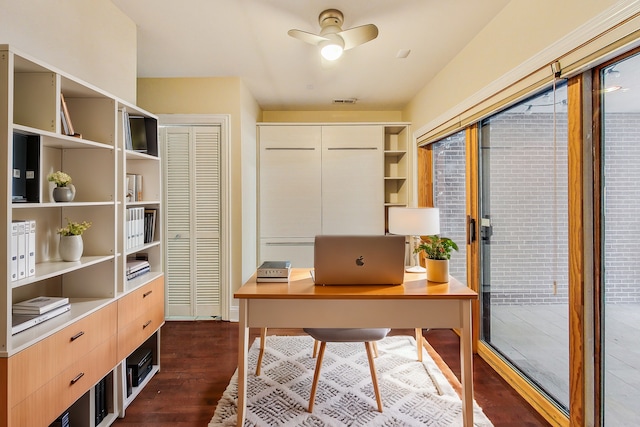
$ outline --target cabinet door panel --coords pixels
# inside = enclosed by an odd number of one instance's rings
[[[322,157],[322,208],[323,234],[384,234],[384,181],[383,177],[384,161],[383,145],[384,141],[384,131],[382,126],[357,126],[323,126]]]
[[[282,239],[284,238],[277,239],[261,239],[260,244],[260,257],[259,264],[265,261],[280,260],[286,260],[290,261],[293,268],[300,268],[313,267],[314,263],[314,239]]]
[[[321,140],[320,126],[262,126],[260,130],[260,174],[259,178],[260,210],[260,234],[262,238],[277,237],[313,237],[321,232]]]

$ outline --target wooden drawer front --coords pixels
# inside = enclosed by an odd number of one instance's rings
[[[63,371],[42,387],[14,407],[11,412],[11,426],[44,426],[48,425],[67,408],[86,392],[116,366],[116,335],[112,337],[97,347],[74,364]]]
[[[140,317],[145,312],[160,301],[164,304],[164,284],[163,277],[159,277],[151,282],[133,291],[129,294],[125,296],[118,301],[118,327],[121,328],[129,324]]]
[[[28,348],[9,359],[10,371],[10,407],[14,406],[68,367],[85,358],[90,351],[116,333],[116,315],[117,305],[113,303],[96,312],[91,315],[79,320],[66,328]]]
[[[162,281],[155,284],[152,295],[155,295],[151,301],[153,305],[149,306],[138,318],[119,329],[118,338],[118,359],[121,360],[125,358],[156,331],[161,327],[164,322],[164,300],[163,296],[164,290]]]

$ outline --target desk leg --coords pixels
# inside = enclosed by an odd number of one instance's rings
[[[473,360],[472,337],[471,312],[471,300],[460,301],[461,307],[462,327],[460,341],[461,373],[462,393],[463,426],[468,427],[473,427]]]
[[[249,329],[247,326],[247,307],[248,301],[245,299],[239,299],[239,335],[238,358],[238,373],[237,378],[238,386],[237,421],[236,425],[240,427],[244,425],[246,406],[247,372],[247,357],[248,349]]]

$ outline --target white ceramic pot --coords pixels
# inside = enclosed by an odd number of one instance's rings
[[[427,280],[432,282],[443,283],[449,282],[449,260],[440,260],[426,259]]]
[[[83,241],[81,235],[74,235],[70,236],[60,236],[59,249],[59,253],[63,261],[77,261],[81,258],[83,251]]]

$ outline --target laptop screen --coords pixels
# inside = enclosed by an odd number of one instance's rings
[[[319,235],[315,237],[314,256],[314,283],[325,285],[394,285],[403,283],[405,258],[405,236],[395,235]]]

